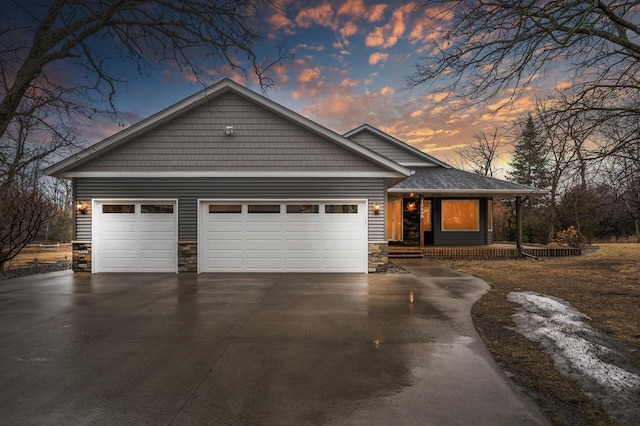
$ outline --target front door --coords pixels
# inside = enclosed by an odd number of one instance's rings
[[[424,245],[434,245],[434,234],[432,225],[433,217],[433,205],[432,200],[424,199],[422,209],[422,227],[424,235]]]
[[[420,244],[420,237],[419,233],[420,229],[420,207],[418,198],[403,198],[403,242],[406,244]]]

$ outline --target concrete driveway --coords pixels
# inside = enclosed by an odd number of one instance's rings
[[[403,262],[414,274],[184,274],[94,275],[60,272],[0,282],[0,424],[175,424],[282,425],[321,424],[358,425],[504,425],[547,424],[536,407],[516,389],[496,367],[473,328],[470,317],[470,306],[488,287],[480,280],[418,260]]]

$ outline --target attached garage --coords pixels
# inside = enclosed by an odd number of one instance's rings
[[[328,129],[230,80],[223,80],[101,141],[47,169],[47,175],[72,180],[74,204],[73,271],[80,272],[382,272],[387,270],[387,242],[384,229],[386,192],[390,186],[410,176],[412,171],[387,157]]]
[[[202,200],[199,204],[199,272],[367,272],[367,202],[363,200],[257,200],[253,201],[223,200]]]
[[[177,272],[177,202],[173,200],[94,200],[92,208],[92,227],[94,235],[92,272]]]

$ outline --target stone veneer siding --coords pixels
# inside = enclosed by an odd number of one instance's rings
[[[368,243],[368,273],[387,272],[388,266],[388,242],[379,242],[377,243]]]
[[[197,272],[197,241],[180,241],[178,244],[178,272]],[[381,243],[368,243],[368,272],[372,273],[379,272],[386,272],[388,268],[388,243],[385,242]],[[79,242],[77,241],[72,243],[72,250],[73,254],[72,269],[75,272],[91,272],[92,268],[92,246],[91,242]]]
[[[197,272],[198,268],[197,259],[197,241],[178,241],[178,272]]]
[[[85,241],[73,241],[72,244],[72,270],[75,272],[92,272],[92,243]]]

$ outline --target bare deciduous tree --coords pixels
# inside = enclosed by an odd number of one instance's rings
[[[571,85],[564,89],[558,89],[554,110],[556,123],[574,114],[586,114],[594,128],[613,118],[623,116],[638,116],[640,112],[640,11],[636,0],[574,0],[560,1],[538,0],[515,1],[495,0],[433,0],[425,7],[431,18],[433,34],[439,35],[416,68],[415,73],[407,78],[408,84],[413,87],[426,84],[472,103],[484,103],[490,100],[510,101],[524,93],[534,81],[555,68],[561,70]],[[603,147],[601,154],[605,156],[630,144],[638,144],[638,135],[630,134],[617,145]]]
[[[12,259],[27,245],[33,241],[44,224],[53,218],[58,211],[58,207],[50,199],[37,182],[37,174],[33,175],[26,179],[21,178],[19,182],[15,182],[11,185],[0,189],[0,270],[3,270],[5,263]]]
[[[480,175],[493,177],[496,171],[494,167],[494,161],[498,158],[497,151],[501,144],[498,128],[495,128],[492,134],[487,135],[483,130],[473,135],[477,142],[455,150],[460,160],[462,168],[469,168]]]

